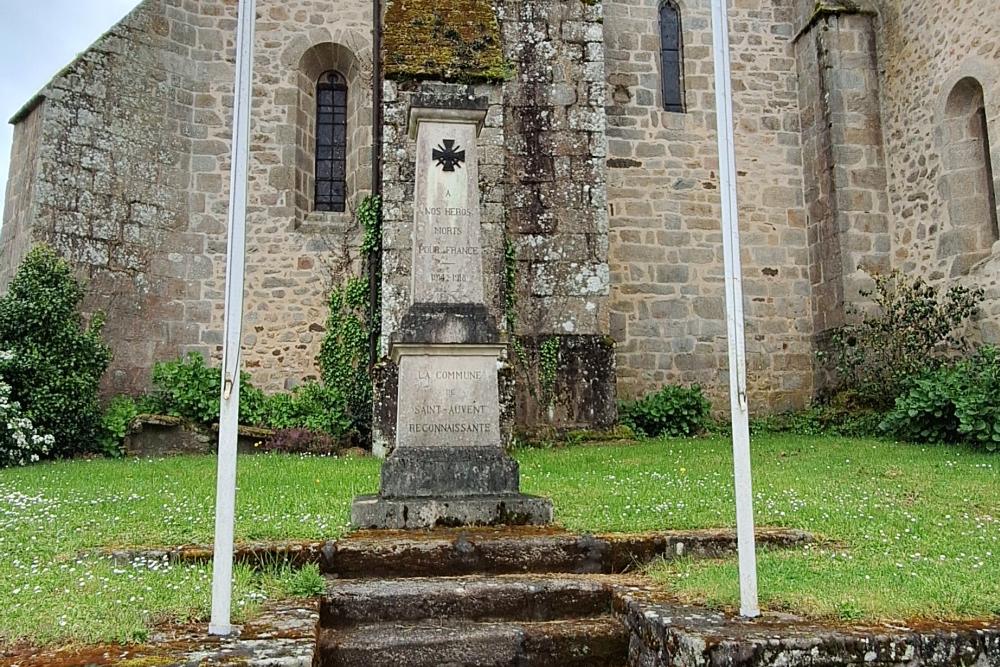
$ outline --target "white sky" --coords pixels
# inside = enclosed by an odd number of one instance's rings
[[[13,130],[7,121],[63,67],[138,4],[138,0],[0,0],[0,124],[0,207],[7,180]]]

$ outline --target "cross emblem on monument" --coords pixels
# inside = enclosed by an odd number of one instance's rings
[[[460,166],[465,160],[466,152],[455,145],[455,140],[449,139],[445,139],[442,146],[433,149],[432,158],[445,172],[454,172],[456,166]]]

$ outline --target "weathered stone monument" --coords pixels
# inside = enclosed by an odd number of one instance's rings
[[[380,494],[355,498],[351,522],[363,528],[422,528],[443,525],[542,524],[553,519],[550,500],[519,494],[519,466],[502,448],[497,369],[503,349],[497,325],[484,303],[477,137],[486,115],[486,99],[415,100],[409,116],[409,136],[417,141],[411,285],[412,301],[389,350],[398,371],[396,447],[383,465]]]

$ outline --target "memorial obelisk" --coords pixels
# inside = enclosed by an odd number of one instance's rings
[[[486,99],[434,100],[417,97],[409,112],[410,139],[416,141],[414,220],[412,242],[411,305],[390,344],[390,356],[398,368],[396,446],[382,466],[380,494],[355,498],[352,508],[352,524],[362,528],[424,528],[443,526],[549,523],[553,517],[550,500],[519,494],[519,465],[504,451],[501,436],[497,365],[504,349],[496,323],[484,301],[477,138],[486,115]]]

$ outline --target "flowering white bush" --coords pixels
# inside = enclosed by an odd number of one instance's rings
[[[24,416],[20,404],[16,401],[10,400],[11,388],[0,376],[0,467],[21,466],[38,461],[51,451],[55,441],[53,435],[38,433],[31,420]],[[3,365],[13,360],[14,356],[10,351],[0,350],[0,371]]]

